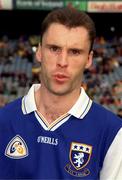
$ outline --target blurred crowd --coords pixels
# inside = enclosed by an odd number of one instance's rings
[[[28,37],[22,36],[17,39],[11,39],[6,36],[0,37],[0,107],[4,106],[4,105],[13,100],[24,95],[28,90],[30,86],[34,83],[38,83],[41,79],[41,69],[40,65],[36,61],[35,56],[35,52],[39,42],[39,36],[34,35]],[[115,113],[122,118],[122,37],[115,37],[111,39],[106,39],[103,37],[97,37],[94,46],[94,60],[93,65],[90,69],[85,71],[84,80],[82,84],[91,98],[93,99],[98,103],[102,104],[105,108],[109,109]]]

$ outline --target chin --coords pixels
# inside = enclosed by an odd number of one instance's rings
[[[53,94],[58,96],[62,96],[66,95],[71,92],[71,88],[72,90],[71,86],[70,86],[67,84],[58,85],[56,84],[50,84],[50,86],[47,86],[48,91]]]
[[[60,90],[62,89],[58,90],[57,89],[55,90],[51,90],[50,92],[57,96],[62,96],[66,95],[71,91],[67,90]]]

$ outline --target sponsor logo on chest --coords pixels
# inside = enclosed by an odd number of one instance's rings
[[[53,145],[57,146],[58,144],[58,139],[56,138],[43,136],[38,136],[37,141],[39,143],[41,143]]]
[[[25,157],[28,156],[28,148],[25,142],[21,136],[20,135],[16,135],[15,137],[10,140],[5,150],[5,156],[6,156],[13,159],[20,159]]]

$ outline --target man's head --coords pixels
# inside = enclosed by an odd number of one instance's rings
[[[41,41],[42,43],[43,36],[46,31],[47,31],[51,24],[56,23],[63,25],[70,29],[70,28],[83,27],[88,31],[89,39],[91,44],[90,45],[90,52],[92,49],[93,45],[96,34],[95,26],[94,23],[90,17],[85,13],[81,11],[74,9],[75,8],[65,7],[67,8],[63,8],[56,10],[55,10],[49,13],[42,23],[41,30]]]
[[[37,60],[41,63],[41,88],[47,92],[53,93],[53,94],[62,96],[74,92],[79,92],[83,75],[84,70],[89,68],[91,66],[93,57],[92,45],[94,40],[95,34],[95,30],[93,21],[87,15],[82,12],[69,8],[62,8],[64,9],[55,10],[50,13],[42,23],[42,33],[41,35],[42,39],[40,44],[36,53]]]

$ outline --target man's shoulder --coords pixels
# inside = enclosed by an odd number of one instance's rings
[[[103,123],[108,124],[118,124],[119,126],[119,123],[121,127],[122,125],[122,119],[119,117],[114,113],[108,109],[99,104],[98,104],[95,102],[94,101],[91,109],[91,112],[93,113],[91,113],[93,117],[95,117],[97,119],[101,120]]]
[[[15,100],[11,102],[10,102],[4,106],[5,107],[0,108],[0,117],[3,116],[4,116],[17,112],[21,109],[21,106],[22,98],[19,98]]]

